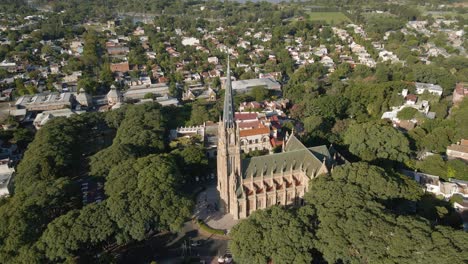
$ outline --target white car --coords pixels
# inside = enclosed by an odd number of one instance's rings
[[[224,257],[224,263],[228,263],[227,264],[234,262],[233,261],[232,255],[228,254],[227,253]]]

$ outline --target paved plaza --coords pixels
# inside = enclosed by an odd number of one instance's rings
[[[203,221],[209,226],[216,229],[230,230],[234,225],[238,223],[238,220],[233,219],[233,216],[229,214],[224,214],[220,212],[219,207],[220,204],[219,199],[219,195],[215,185],[206,188],[206,190],[202,192],[198,195],[197,200],[196,208],[194,213],[194,217]]]

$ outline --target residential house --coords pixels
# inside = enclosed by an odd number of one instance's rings
[[[118,72],[125,73],[130,71],[130,67],[128,61],[124,62],[118,63],[111,63],[110,65],[110,69],[112,73]]]
[[[215,56],[211,57],[208,57],[208,63],[215,64],[216,66],[219,62],[218,58]]]
[[[417,82],[415,83],[416,89],[416,93],[418,94],[422,94],[426,91],[432,94],[433,94],[441,96],[443,92],[442,86],[428,83],[423,83]]]
[[[194,46],[199,44],[200,42],[197,38],[191,37],[184,37],[182,40],[182,45],[187,46]]]
[[[461,141],[456,144],[453,144],[447,147],[447,151],[446,152],[448,157],[451,158],[459,158],[468,161],[468,140],[466,139],[462,139]]]
[[[15,171],[15,169],[10,167],[8,163],[9,163],[7,159],[6,161],[2,161],[0,164],[0,197],[4,197],[10,195],[9,185],[11,181],[11,179]]]
[[[467,97],[468,95],[468,83],[466,82],[460,82],[462,83],[457,83],[453,93],[453,97],[452,101],[454,105],[456,105],[460,103],[466,95]]]

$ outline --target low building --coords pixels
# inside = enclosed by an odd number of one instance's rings
[[[45,111],[37,115],[33,122],[33,124],[38,131],[41,127],[42,127],[49,121],[55,118],[60,117],[65,117],[67,118],[71,116],[71,115],[84,113],[86,111],[74,111],[70,109],[66,108],[66,109],[53,110],[49,111]]]
[[[155,101],[161,105],[164,106],[178,106],[180,102],[179,101],[177,98],[175,98],[165,95],[167,96],[157,97]]]
[[[170,92],[169,93],[169,88],[166,83],[159,83],[157,84],[143,85],[139,85],[131,86],[123,95],[125,101],[134,100],[139,100],[144,99],[145,95],[150,94],[151,94],[155,97],[161,97],[168,96]]]
[[[192,37],[184,37],[182,40],[182,45],[187,46],[192,46],[197,45],[201,42],[196,38]]]
[[[451,158],[459,158],[468,161],[468,140],[464,139],[461,140],[461,141],[456,144],[453,144],[447,147],[447,151],[446,152],[448,157]]]
[[[440,180],[439,176],[432,175],[414,171],[403,170],[402,172],[406,175],[412,178],[421,185],[423,186],[425,191],[432,193],[435,195],[439,195],[444,197],[444,199],[449,200],[453,195],[457,194],[462,196],[466,199],[468,199],[468,182],[454,179],[450,179],[446,182]]]
[[[456,105],[460,103],[466,95],[467,97],[468,95],[468,84],[467,82],[463,82],[461,83],[457,83],[455,89],[453,93],[453,98],[452,100],[454,105]]]
[[[71,93],[68,92],[64,93],[54,93],[44,94],[28,95],[22,96],[16,101],[15,106],[18,109],[26,109],[29,111],[45,111],[62,109],[67,108],[72,108],[72,106],[74,101],[74,97]]]
[[[204,99],[208,101],[216,101],[216,92],[212,89],[211,88],[205,89],[202,87],[201,89],[191,88],[190,88],[185,92],[183,92],[182,96],[182,100],[187,101],[191,101],[200,99]]]
[[[7,162],[1,162],[0,167],[0,197],[9,196],[10,194],[9,188],[9,184],[13,175],[15,171],[14,168],[9,167],[8,160],[5,161]]]
[[[107,51],[109,55],[113,56],[120,55],[125,55],[129,53],[129,48],[124,46],[118,45],[114,45],[116,46],[111,46],[107,47]]]
[[[233,81],[232,84],[232,89],[237,93],[244,93],[249,92],[252,88],[257,87],[264,87],[269,90],[280,91],[281,91],[281,84],[272,78],[260,78],[258,79],[253,79],[243,80]]]
[[[443,92],[443,88],[439,85],[432,84],[428,83],[423,83],[417,82],[415,83],[416,89],[416,93],[418,94],[422,94],[427,91],[428,92],[435,95],[441,96]]]
[[[110,64],[110,68],[112,73],[118,72],[125,73],[130,71],[130,67],[128,62],[124,62],[120,63],[114,63]]]

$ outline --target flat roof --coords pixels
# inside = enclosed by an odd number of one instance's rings
[[[281,84],[275,80],[271,78],[257,78],[259,79],[254,79],[242,80],[232,81],[232,89],[235,90],[242,90],[257,86],[266,86],[268,90],[269,89],[274,90],[281,90]]]

